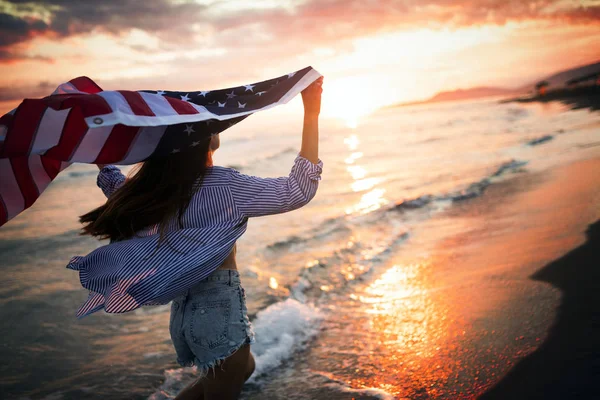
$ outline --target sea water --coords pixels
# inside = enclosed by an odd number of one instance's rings
[[[418,288],[409,284],[420,266],[405,266],[401,269],[392,264],[395,256],[401,253],[415,228],[458,203],[479,196],[492,184],[516,174],[529,174],[577,159],[600,155],[600,115],[584,110],[571,110],[560,104],[501,104],[494,99],[384,109],[360,120],[357,127],[349,128],[342,121],[321,119],[319,156],[325,164],[317,196],[306,206],[291,213],[251,219],[247,232],[238,242],[238,264],[257,341],[252,348],[257,367],[241,398],[316,398],[313,390],[326,387],[346,399],[349,393],[367,398],[397,398],[393,377],[380,370],[381,378],[349,383],[349,376],[385,354],[374,353],[372,344],[392,335],[402,346],[418,348],[420,305],[412,305],[403,324],[380,326],[375,336],[367,333],[358,342],[349,340],[361,330],[362,317],[381,314],[389,303],[412,296]],[[32,207],[0,229],[0,265],[4,277],[0,286],[1,353],[0,397],[23,399],[169,399],[193,379],[194,369],[178,367],[168,333],[169,306],[148,307],[118,316],[100,312],[78,321],[74,313],[87,296],[75,272],[64,268],[71,256],[86,254],[104,243],[79,235],[77,217],[104,202],[103,195],[95,184],[97,169],[89,165],[74,165],[63,171]],[[266,113],[255,115],[221,135],[221,149],[216,153],[215,162],[253,176],[287,176],[300,146],[301,115],[284,118]],[[278,381],[296,389],[294,393],[270,391],[268,397],[260,397],[261,390]],[[377,319],[366,319],[363,331],[372,332]],[[307,369],[306,354],[320,355]]]

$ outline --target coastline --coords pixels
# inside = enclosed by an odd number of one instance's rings
[[[508,103],[512,102],[527,103],[533,102],[544,103],[555,101],[559,101],[571,107],[571,109],[577,109],[588,108],[593,111],[597,111],[600,110],[600,86],[591,86],[572,89],[560,89],[551,91],[544,95],[539,95],[528,97],[520,97],[501,100],[500,103]]]
[[[296,355],[292,369],[274,376],[260,389],[251,385],[244,390],[242,399],[279,399],[283,392],[296,399],[426,399],[433,398],[454,399],[555,398],[579,387],[591,394],[592,390],[599,391],[589,366],[599,362],[598,347],[590,341],[600,335],[600,328],[590,324],[589,315],[598,315],[592,304],[598,301],[598,275],[589,262],[577,266],[578,254],[588,254],[598,242],[586,243],[585,230],[600,217],[600,178],[594,172],[600,170],[600,158],[596,157],[557,166],[543,172],[517,174],[490,186],[482,196],[459,202],[418,228],[402,248],[386,265],[402,266],[423,265],[413,276],[413,283],[402,280],[391,283],[394,288],[412,294],[400,299],[396,295],[385,308],[387,315],[356,315],[356,308],[335,311],[344,322],[344,342],[357,344],[368,338],[368,354],[352,354],[349,347],[341,359],[331,359],[328,348],[339,346],[340,334],[328,325],[306,351]],[[326,367],[342,364],[357,365],[348,372]],[[574,373],[560,375],[563,361]],[[576,282],[585,282],[583,293],[578,296]],[[425,318],[411,326],[414,312]],[[401,339],[405,332],[410,332],[408,341]],[[364,286],[374,285],[370,279]]]

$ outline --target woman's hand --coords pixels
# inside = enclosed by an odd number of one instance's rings
[[[318,116],[320,112],[321,104],[321,97],[322,89],[323,77],[320,77],[314,82],[301,92],[303,103],[304,105],[305,115]]]

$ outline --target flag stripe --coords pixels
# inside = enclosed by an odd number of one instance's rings
[[[2,199],[6,208],[7,218],[10,219],[14,217],[24,209],[24,199],[14,174],[10,159],[0,159],[0,196]]]
[[[141,97],[152,110],[156,116],[168,116],[172,115],[176,112],[171,105],[167,100],[167,98],[160,95],[144,92],[140,92]]]
[[[14,116],[12,123],[12,127],[18,126],[18,133],[13,135],[7,134],[2,153],[1,152],[0,157],[22,156],[28,154],[33,140],[41,119],[46,109],[46,105],[38,100],[25,100],[18,108]]]
[[[101,127],[88,129],[77,149],[71,159],[72,162],[93,163],[100,153],[112,131],[113,127],[111,126],[105,126]]]
[[[81,110],[77,108],[73,108],[66,119],[58,145],[49,150],[45,154],[46,156],[54,159],[63,161],[65,160],[69,160],[74,151],[84,135],[87,131],[88,128],[81,114]]]
[[[155,116],[154,112],[151,109],[146,103],[142,97],[138,92],[130,91],[118,91],[125,99],[130,107],[133,113],[137,115],[146,116]]]
[[[155,127],[145,127],[141,128],[134,142],[130,147],[130,151],[120,163],[121,164],[130,164],[142,161],[149,157],[154,152],[160,141],[167,127],[165,126],[157,126]]]
[[[40,154],[45,152],[59,143],[60,138],[63,126],[70,110],[67,109],[63,110],[55,110],[51,108],[47,108],[45,111],[40,123],[36,137],[32,146],[31,153],[34,154]]]
[[[187,102],[169,97],[164,97],[178,114],[198,114],[199,112],[193,105]]]
[[[57,160],[50,158],[46,156],[41,156],[40,158],[45,171],[48,176],[52,181],[60,171],[61,169],[61,162]]]
[[[38,190],[32,177],[29,169],[28,158],[29,157],[24,156],[20,157],[16,157],[10,158],[12,168],[24,200],[24,209],[29,208],[39,196]]]
[[[29,168],[34,181],[37,187],[38,193],[42,193],[49,184],[52,181],[46,172],[41,160],[41,156],[37,155],[33,155],[28,158]]]
[[[8,216],[6,208],[2,195],[0,193],[0,226],[7,222],[8,220]]]
[[[99,164],[115,163],[123,159],[127,153],[129,148],[135,137],[139,129],[138,127],[134,127],[122,125],[117,125],[113,127],[112,131],[94,163]]]
[[[68,82],[79,91],[81,92],[94,94],[103,91],[91,78],[84,76],[83,77],[79,77],[72,80]]]

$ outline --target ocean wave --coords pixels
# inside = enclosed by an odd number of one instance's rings
[[[545,143],[553,139],[555,137],[551,135],[544,135],[544,136],[530,140],[526,144],[530,146],[533,146]]]
[[[332,234],[349,232],[350,230],[345,220],[345,216],[342,216],[334,218],[330,218],[322,222],[318,227],[311,229],[311,234],[304,236],[300,236],[296,235],[290,236],[283,240],[272,243],[265,248],[270,251],[279,251],[286,250],[295,245],[306,244],[311,241],[324,239],[325,238],[329,238]]]
[[[96,170],[93,170],[89,171],[68,171],[67,175],[70,177],[77,178],[79,177],[92,176],[98,175],[98,171]]]
[[[510,172],[517,172],[528,163],[527,161],[511,160],[500,165],[494,173],[478,181],[469,184],[466,188],[440,195],[426,194],[413,199],[404,200],[394,205],[391,209],[398,211],[403,211],[422,208],[436,201],[446,201],[457,202],[481,196],[488,186],[492,184],[495,178],[498,178]]]
[[[306,347],[310,340],[318,334],[321,321],[323,317],[320,311],[316,308],[299,302],[291,298],[273,304],[258,312],[256,317],[252,322],[253,329],[256,335],[256,342],[252,344],[252,351],[256,364],[254,373],[246,383],[260,386],[260,378],[279,366],[292,355]],[[147,400],[162,400],[174,398],[179,391],[196,379],[196,367],[169,369],[164,372],[165,380],[155,393],[150,396]]]

